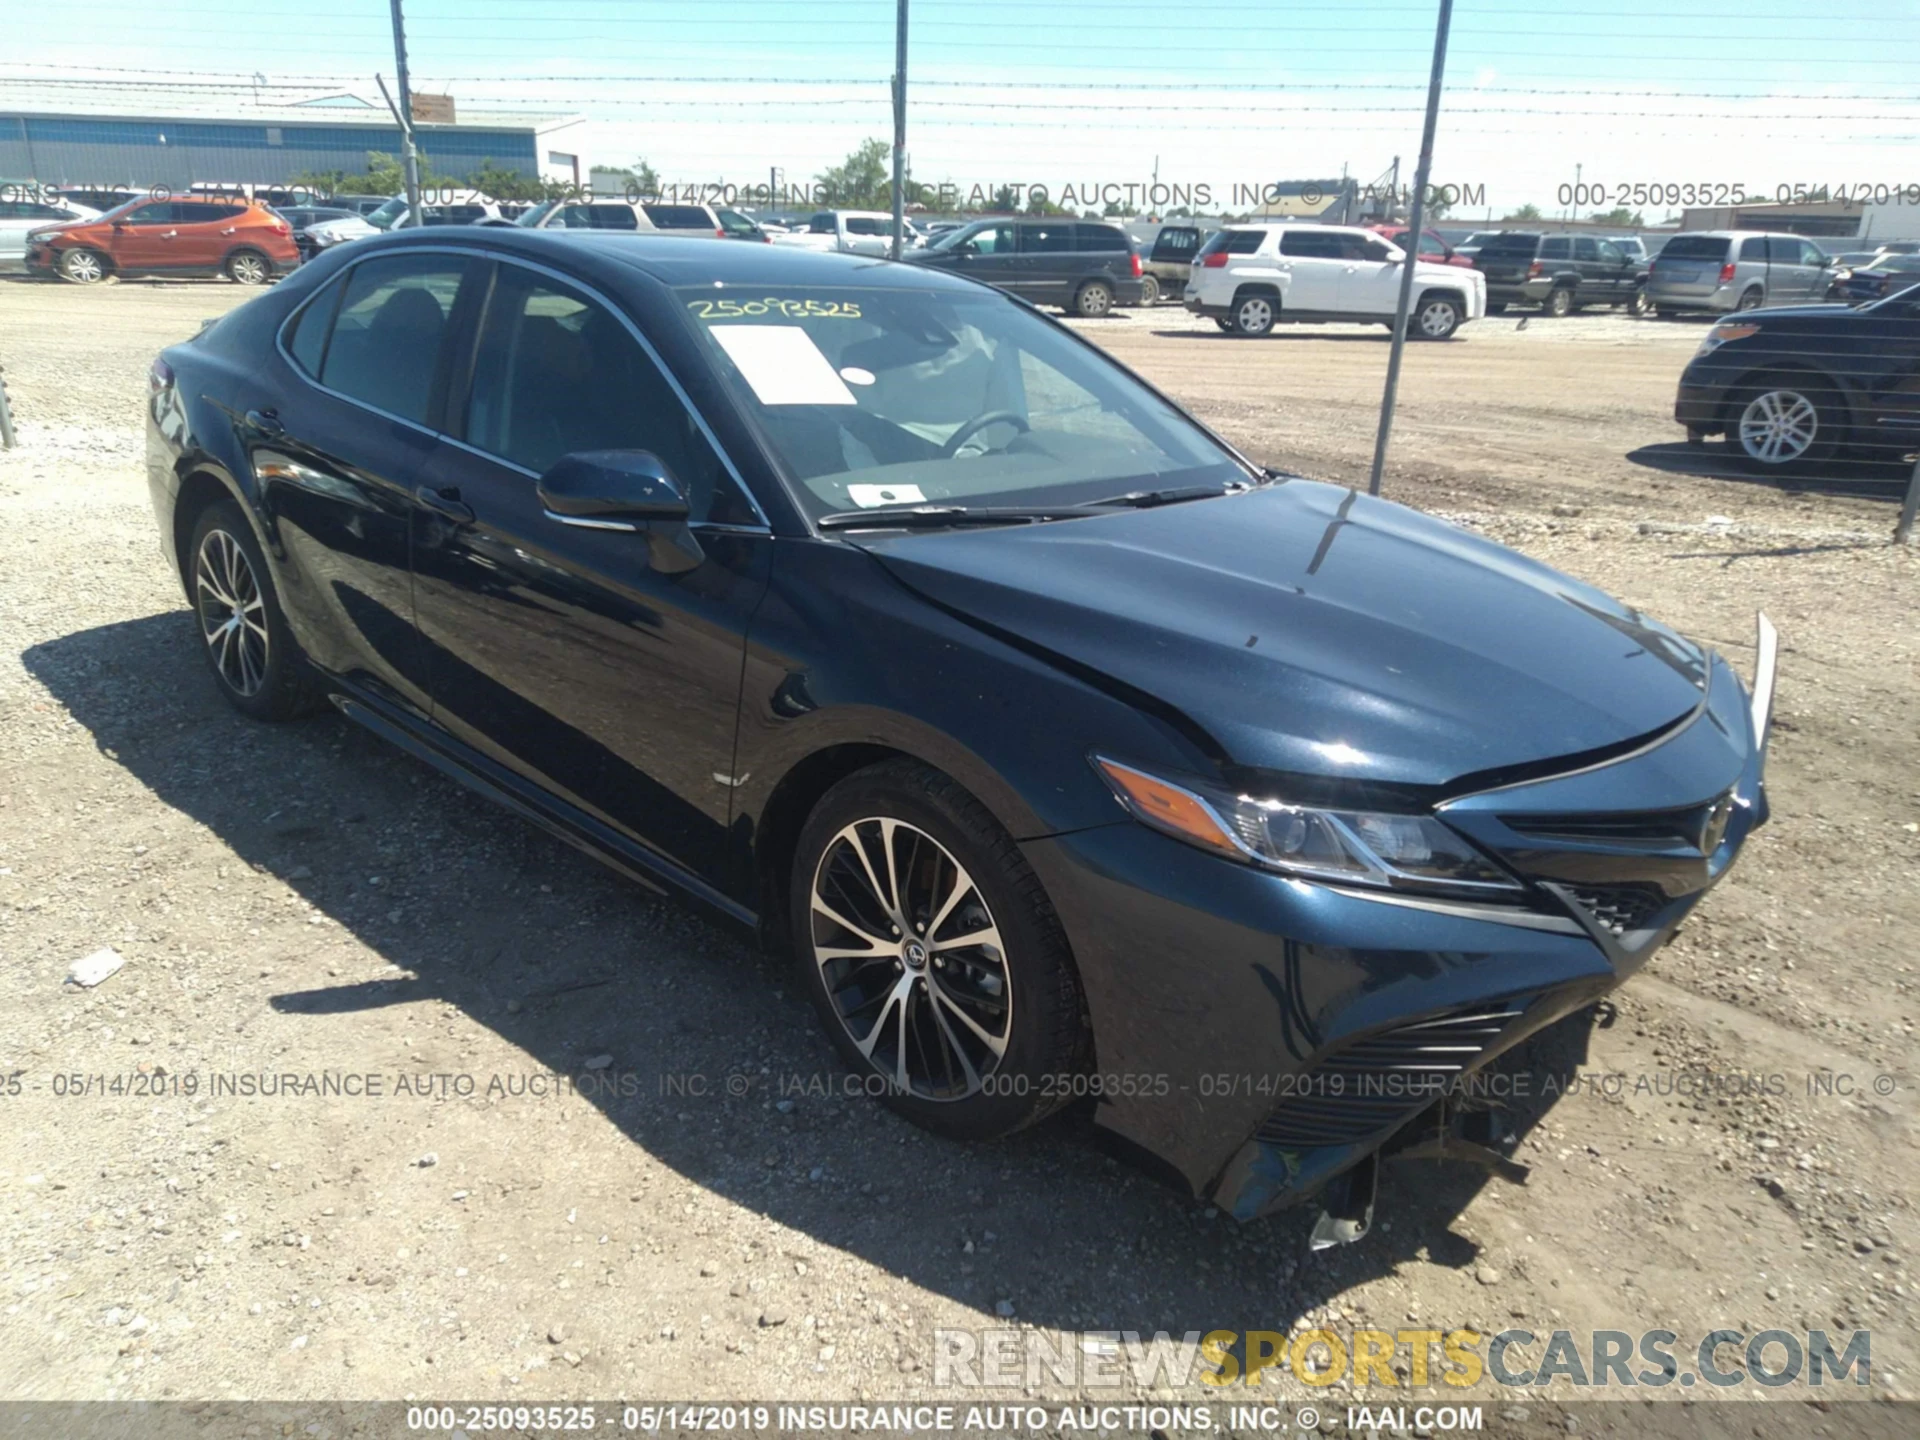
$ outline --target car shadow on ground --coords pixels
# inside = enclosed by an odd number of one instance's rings
[[[1700,478],[1733,481],[1790,494],[1803,493],[1898,501],[1905,493],[1911,474],[1911,466],[1895,460],[1847,453],[1824,460],[1764,471],[1748,463],[1738,448],[1722,439],[1712,439],[1701,445],[1673,442],[1643,446],[1625,454],[1628,462],[1648,469]]]
[[[581,1093],[638,1147],[700,1186],[992,1318],[998,1302],[1011,1299],[1022,1322],[1073,1329],[1276,1329],[1361,1283],[1420,1262],[1464,1268],[1479,1254],[1454,1222],[1490,1177],[1473,1166],[1407,1160],[1385,1166],[1374,1233],[1360,1244],[1308,1254],[1309,1209],[1240,1225],[1105,1154],[1084,1114],[1072,1112],[1000,1143],[964,1145],[926,1135],[854,1092],[785,962],[647,893],[336,716],[266,727],[232,713],[205,674],[191,620],[184,610],[79,631],[27,649],[24,667],[92,735],[100,753],[222,842],[240,862],[278,881],[401,973],[325,984],[321,968],[268,1000],[281,1017],[329,1017],[433,1000],[454,1005],[526,1055],[527,1070],[577,1077]],[[1509,1058],[1534,1074],[1570,1075],[1585,1062],[1590,1010],[1546,1030]],[[496,1171],[540,1162],[524,1128],[543,1123],[531,1101],[488,1125],[513,1137],[484,1161]],[[1509,1128],[1522,1135],[1540,1120],[1546,1100],[1509,1114]],[[616,1171],[595,1173],[622,1198],[632,1183]],[[194,881],[176,874],[185,913]],[[587,1071],[586,1059],[611,1054],[610,1068]]]

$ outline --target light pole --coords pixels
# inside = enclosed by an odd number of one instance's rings
[[[893,79],[894,129],[892,153],[892,233],[890,256],[896,261],[901,258],[903,247],[905,200],[905,167],[909,0],[898,0],[896,30],[896,69]]]
[[[1384,462],[1390,439],[1413,284],[1424,217],[1424,201],[1429,182],[1453,0],[1440,0],[1429,90],[1402,264],[1403,268],[1368,494],[1380,494]]]

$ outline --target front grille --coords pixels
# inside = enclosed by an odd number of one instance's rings
[[[1645,884],[1624,884],[1604,886],[1571,886],[1565,891],[1594,921],[1617,937],[1641,930],[1649,920],[1668,903],[1669,896],[1657,886]]]
[[[1348,1145],[1397,1126],[1434,1102],[1477,1063],[1510,1022],[1525,1012],[1526,1002],[1518,999],[1469,1007],[1372,1035],[1347,1045],[1292,1081],[1289,1094],[1270,1114],[1256,1134],[1262,1142],[1292,1148]]]
[[[1594,812],[1567,814],[1506,814],[1500,818],[1516,834],[1544,840],[1658,851],[1685,850],[1705,855],[1717,848],[1735,803],[1731,790],[1704,803],[1672,809],[1631,812]]]

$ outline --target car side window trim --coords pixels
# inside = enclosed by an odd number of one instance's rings
[[[491,252],[461,251],[492,262],[485,299],[489,306],[498,285],[500,271],[509,266],[555,280],[586,297],[613,315],[633,338],[690,417],[760,522],[756,527],[702,522],[704,528],[770,535],[772,528],[760,501],[706,419],[652,343],[621,306],[580,278],[523,259]],[[456,359],[452,372],[459,387],[459,395],[448,395],[445,419],[459,418],[460,435],[447,429],[436,432],[443,440],[538,480],[539,474],[515,462],[469,443],[464,436],[473,369],[485,316],[481,306],[476,324],[458,339],[465,353]]]

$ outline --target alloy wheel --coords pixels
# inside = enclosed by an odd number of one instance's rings
[[[1758,395],[1746,406],[1739,423],[1739,439],[1745,453],[1761,463],[1774,465],[1792,462],[1804,456],[1814,445],[1819,431],[1818,411],[1812,401],[1798,392],[1786,390],[1769,390]]]
[[[1012,1034],[1012,989],[1005,947],[984,895],[950,851],[923,830],[896,818],[877,816],[856,820],[839,830],[823,851],[812,880],[811,903],[813,954],[835,1014],[855,1046],[900,1094],[939,1101],[958,1101],[980,1092],[999,1066]]]
[[[229,276],[236,282],[245,285],[257,285],[263,283],[266,278],[266,267],[260,257],[250,254],[235,255],[229,262],[228,267]]]
[[[68,252],[61,262],[61,272],[68,279],[76,283],[87,284],[98,282],[104,275],[104,268],[98,255],[91,250],[76,249]]]
[[[1434,301],[1422,308],[1419,318],[1420,330],[1430,339],[1444,339],[1452,334],[1457,322],[1453,306],[1447,301]]]
[[[213,529],[206,534],[197,553],[195,565],[195,596],[204,639],[222,680],[238,695],[248,698],[258,693],[266,681],[269,640],[263,597],[253,568],[237,539],[225,530]]]

